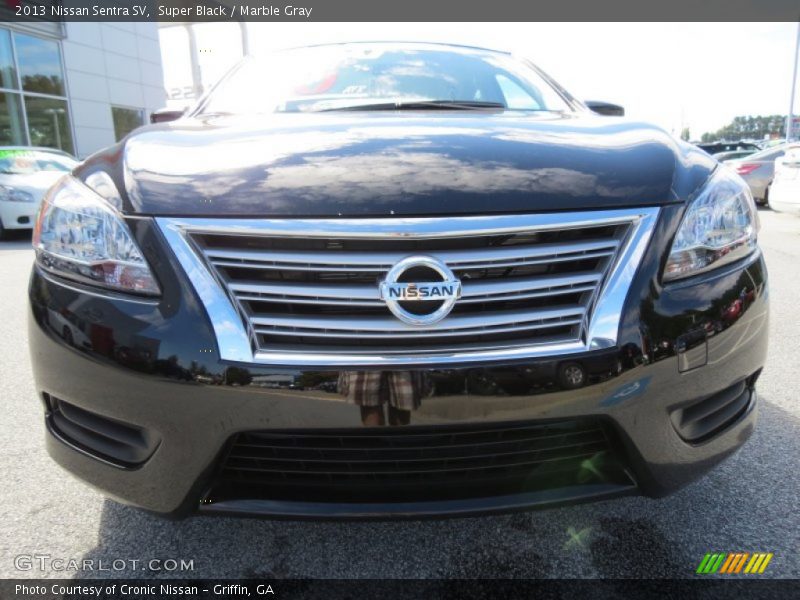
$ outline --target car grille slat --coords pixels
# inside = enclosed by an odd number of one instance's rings
[[[586,426],[574,431],[570,430],[564,431],[558,427],[549,427],[545,424],[527,425],[512,424],[514,425],[499,424],[495,426],[485,425],[477,430],[470,428],[456,428],[410,427],[403,430],[403,435],[388,435],[380,429],[317,430],[280,432],[280,430],[270,432],[268,444],[259,433],[252,434],[256,437],[250,442],[249,433],[240,434],[237,440],[237,446],[242,447],[277,448],[286,447],[328,451],[328,450],[354,446],[368,446],[373,450],[401,448],[408,449],[447,447],[465,447],[514,441],[534,441],[551,439],[570,435],[603,432],[602,428],[597,426],[590,428]]]
[[[459,330],[479,330],[490,329],[496,326],[517,324],[521,326],[528,324],[557,324],[563,320],[571,322],[582,318],[586,308],[579,306],[562,308],[525,312],[512,311],[459,316],[454,316],[439,324],[425,328],[412,326],[389,316],[385,317],[367,316],[361,317],[300,315],[289,317],[275,315],[263,316],[251,316],[250,320],[257,332],[263,328],[289,328],[317,330],[321,332],[368,332],[405,335],[412,337],[419,335],[443,335],[450,331]]]
[[[355,272],[359,273],[382,274],[389,270],[392,265],[372,265],[368,266],[354,265],[350,266],[340,265],[310,265],[295,263],[275,263],[222,260],[214,260],[210,262],[216,267],[227,268],[238,268],[266,270],[294,270],[304,272],[343,273]],[[553,255],[536,258],[509,260],[486,261],[462,263],[455,265],[457,269],[464,271],[494,267],[520,267],[560,263],[584,259],[599,259],[612,257],[616,252],[612,249],[582,253]]]
[[[515,444],[519,449],[501,448],[491,445],[481,453],[472,453],[460,447],[446,448],[436,457],[431,456],[422,451],[407,449],[399,450],[390,455],[379,451],[378,456],[370,458],[357,458],[355,453],[350,452],[348,456],[337,456],[337,453],[318,453],[314,456],[297,456],[297,450],[280,456],[271,456],[269,452],[261,453],[246,452],[241,448],[228,456],[229,463],[235,462],[239,466],[255,465],[260,467],[264,465],[285,464],[303,465],[307,470],[311,464],[326,469],[349,465],[370,466],[379,465],[386,461],[397,466],[405,464],[412,466],[447,459],[450,464],[473,460],[496,460],[500,458],[521,457],[534,458],[545,451],[552,452],[573,449],[581,449],[603,443],[605,438],[601,434],[579,436],[570,442],[566,440],[559,444],[546,445],[541,444],[526,448],[524,444]],[[488,448],[492,453],[485,453]]]
[[[348,270],[356,268],[372,271],[384,271],[409,254],[409,252],[335,252],[336,262],[331,262],[331,252],[286,251],[259,251],[246,248],[230,249],[211,247],[204,252],[210,261],[221,266],[236,266],[245,265],[257,268],[306,268],[312,270]],[[539,259],[549,261],[557,259],[567,260],[577,258],[583,255],[610,255],[618,248],[619,239],[605,239],[576,243],[566,246],[559,244],[543,244],[532,246],[505,248],[489,247],[478,252],[472,250],[456,251],[436,251],[436,256],[454,269],[483,268],[488,264],[500,263],[504,265]]]
[[[384,306],[377,285],[328,285],[275,282],[262,283],[257,281],[228,281],[227,286],[240,300],[321,304],[371,306]],[[550,296],[576,292],[591,291],[602,278],[602,272],[593,272],[553,277],[539,277],[481,282],[464,281],[460,303],[478,302],[486,300],[519,299]]]
[[[560,320],[556,322],[530,323],[504,327],[490,327],[430,332],[412,331],[404,337],[411,339],[424,339],[452,337],[483,333],[504,333],[546,329],[562,326],[575,326],[581,323],[581,319],[572,319],[570,320]],[[296,336],[301,335],[306,337],[323,338],[358,339],[394,339],[394,333],[389,333],[364,331],[332,330],[303,330],[299,328],[290,328],[282,329],[278,327],[272,327],[268,329],[256,328],[256,333],[280,336]]]
[[[450,238],[443,230],[430,237],[423,227],[417,235],[412,228],[402,235],[370,235],[353,222],[352,233],[337,224],[329,235],[313,234],[307,237],[289,226],[285,235],[276,233],[276,221],[262,233],[217,225],[212,231],[188,231],[191,242],[234,303],[249,334],[254,355],[344,353],[349,355],[428,356],[458,352],[581,342],[599,292],[631,230],[632,219],[608,220],[562,227],[522,226],[505,230],[464,232],[474,218],[452,219],[456,233]],[[431,255],[445,263],[462,283],[461,295],[449,315],[433,326],[407,325],[392,314],[381,296],[379,285],[392,265],[411,255]],[[436,300],[413,305],[423,312],[435,310]]]
[[[229,459],[229,469],[233,471],[250,471],[262,474],[302,474],[310,476],[322,474],[337,476],[359,475],[365,473],[375,476],[396,475],[400,476],[421,473],[463,473],[473,471],[484,471],[488,469],[511,469],[523,467],[530,467],[550,462],[588,458],[605,448],[603,442],[593,444],[586,444],[567,453],[554,449],[549,455],[546,450],[540,452],[541,456],[526,456],[513,455],[519,460],[504,460],[504,456],[488,456],[484,461],[464,458],[458,459],[449,459],[442,464],[441,461],[430,461],[428,465],[417,465],[413,468],[404,468],[404,463],[383,462],[380,466],[365,461],[362,465],[354,462],[342,463],[333,467],[310,461],[305,461],[292,465],[285,461],[258,461],[257,465],[247,466],[236,464],[235,460]],[[464,466],[460,463],[469,460],[473,460],[476,464]]]

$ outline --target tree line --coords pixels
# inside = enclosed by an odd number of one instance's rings
[[[710,142],[721,140],[737,141],[744,139],[761,139],[774,136],[781,137],[785,135],[786,125],[786,115],[781,115],[737,116],[727,125],[714,132],[702,133],[701,142]]]

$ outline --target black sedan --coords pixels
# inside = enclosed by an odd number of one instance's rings
[[[118,500],[172,516],[211,512],[297,517],[397,517],[504,511],[634,493],[662,496],[692,481],[739,448],[754,430],[757,403],[755,387],[767,351],[767,271],[757,243],[758,222],[751,193],[742,180],[703,152],[648,124],[594,113],[534,66],[504,53],[456,46],[373,43],[302,48],[242,63],[185,116],[139,129],[120,143],[90,157],[49,192],[38,217],[34,237],[36,260],[30,283],[30,348],[49,452],[60,465]],[[65,323],[81,323],[81,337],[65,335]]]

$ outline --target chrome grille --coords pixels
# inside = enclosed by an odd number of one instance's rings
[[[212,317],[224,356],[231,335],[221,332],[237,319],[248,342],[251,360],[279,364],[382,364],[435,361],[471,353],[538,350],[575,351],[590,347],[592,319],[607,290],[625,288],[643,248],[658,210],[652,209],[634,211],[429,219],[256,220],[158,219],[161,226],[211,312],[219,312],[226,301],[225,317]],[[407,325],[392,315],[380,296],[379,283],[393,265],[406,256],[428,254],[444,261],[462,282],[462,296],[446,318],[432,326]],[[605,336],[603,344],[614,344],[616,331]],[[247,357],[240,340],[236,351]],[[243,360],[229,351],[227,358]],[[227,318],[224,328],[216,322]]]
[[[483,347],[532,343],[542,336],[577,340],[592,298],[628,229],[625,225],[568,232],[573,239],[555,243],[515,245],[518,235],[484,236],[449,240],[455,248],[435,252],[436,257],[448,264],[462,282],[462,298],[448,317],[433,326],[422,327],[405,324],[392,315],[380,297],[378,284],[392,266],[415,250],[402,239],[392,243],[374,240],[382,246],[399,246],[393,251],[374,251],[368,243],[362,251],[349,251],[347,240],[324,240],[332,249],[309,251],[255,250],[264,240],[240,237],[213,240],[223,247],[211,246],[207,236],[195,235],[194,240],[238,304],[260,349],[296,351],[325,345],[337,350],[411,354],[421,352],[451,352],[465,345],[473,346],[476,335],[491,335]],[[358,283],[340,283],[335,276],[338,272],[357,279]],[[480,246],[465,250],[457,248],[460,242]],[[604,239],[594,238],[600,229],[609,236]]]

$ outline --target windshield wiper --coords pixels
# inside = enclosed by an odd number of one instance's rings
[[[488,109],[499,110],[507,108],[503,103],[478,101],[422,100],[420,101],[403,101],[359,104],[324,109],[315,112],[346,111],[380,111],[409,110],[484,110]]]

